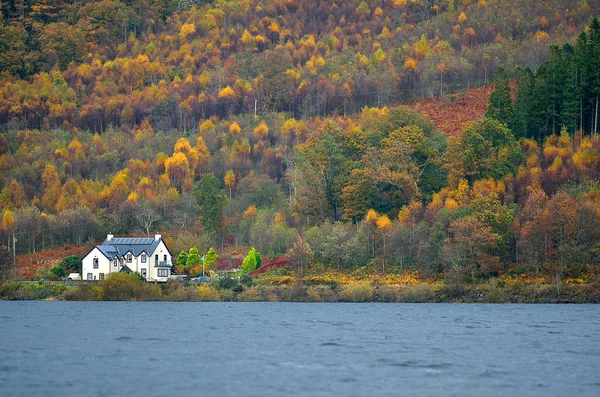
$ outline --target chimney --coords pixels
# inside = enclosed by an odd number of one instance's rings
[[[155,240],[158,241],[161,239],[161,234],[155,234]]]
[[[113,234],[107,234],[106,241],[108,241],[112,240],[113,236],[114,238]]]

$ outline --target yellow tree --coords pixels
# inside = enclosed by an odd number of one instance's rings
[[[365,220],[368,226],[369,226],[370,232],[371,243],[372,255],[375,256],[375,240],[374,231],[377,226],[377,221],[379,217],[379,215],[374,209],[370,209],[367,213]]]
[[[229,190],[229,195],[231,200],[232,194],[232,189],[235,185],[236,181],[235,172],[234,174],[233,170],[228,170],[224,178],[224,182],[226,186]]]
[[[385,272],[385,268],[386,246],[386,238],[392,228],[392,223],[390,219],[387,215],[382,215],[377,219],[376,223],[377,227],[381,234],[383,238],[383,266],[382,271]]]
[[[263,120],[254,130],[254,136],[258,139],[263,139],[268,136],[269,130],[268,126],[267,125]]]

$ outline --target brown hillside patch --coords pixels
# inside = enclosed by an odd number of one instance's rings
[[[413,109],[425,117],[433,121],[437,128],[448,136],[455,136],[470,122],[481,118],[485,115],[489,96],[493,90],[493,85],[486,86],[472,89],[465,92],[445,95],[440,98],[435,98],[414,102],[409,106]]]
[[[25,278],[32,278],[38,269],[49,269],[54,266],[60,264],[61,260],[68,256],[74,255],[78,255],[82,256],[86,250],[86,246],[70,245],[65,245],[30,254],[17,255],[16,260],[17,266],[20,270],[21,274],[20,275]]]

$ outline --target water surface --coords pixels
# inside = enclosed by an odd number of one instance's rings
[[[518,305],[283,303],[141,303],[119,302],[0,302],[0,394],[6,396],[238,396],[600,396],[600,305]]]

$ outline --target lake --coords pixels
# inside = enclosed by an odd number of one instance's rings
[[[0,301],[0,395],[9,396],[339,396],[600,396],[600,305],[372,304],[314,303],[180,303]]]

